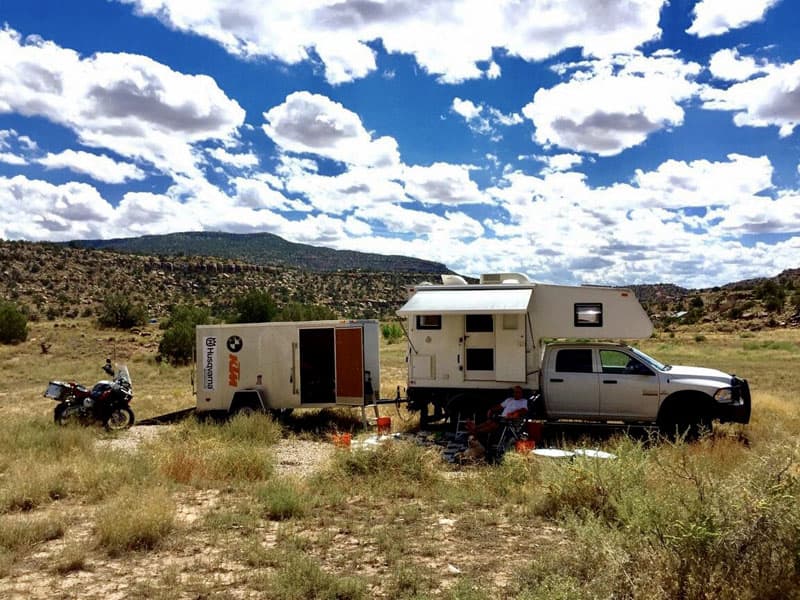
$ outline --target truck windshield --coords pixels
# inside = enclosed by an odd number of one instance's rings
[[[637,357],[650,366],[660,371],[665,371],[670,369],[670,365],[667,365],[660,362],[641,351],[636,348],[630,347],[630,349]]]

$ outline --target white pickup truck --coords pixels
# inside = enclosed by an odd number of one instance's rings
[[[588,421],[657,424],[664,432],[673,433],[677,431],[694,433],[700,426],[710,426],[711,421],[749,423],[751,407],[750,389],[746,380],[714,369],[663,364],[637,349],[626,345],[607,343],[555,343],[545,346],[540,377],[541,405],[537,408],[545,419],[574,419]]]

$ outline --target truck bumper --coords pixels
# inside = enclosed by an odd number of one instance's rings
[[[748,381],[737,377],[732,377],[731,385],[733,401],[729,404],[718,404],[718,417],[721,422],[729,422],[746,424],[749,423],[751,412],[751,396]]]

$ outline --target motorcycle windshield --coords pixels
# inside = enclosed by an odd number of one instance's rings
[[[115,379],[115,381],[119,383],[126,382],[128,386],[132,387],[132,383],[128,369],[126,365],[123,365],[118,367],[117,373]]]

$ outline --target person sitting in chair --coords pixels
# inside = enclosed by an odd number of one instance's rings
[[[487,420],[477,425],[473,421],[466,422],[466,427],[468,432],[473,435],[484,433],[491,433],[500,427],[500,419],[511,420],[523,417],[527,413],[528,407],[528,400],[523,397],[523,389],[519,386],[513,387],[513,395],[507,398],[501,403],[491,407],[487,413]]]

